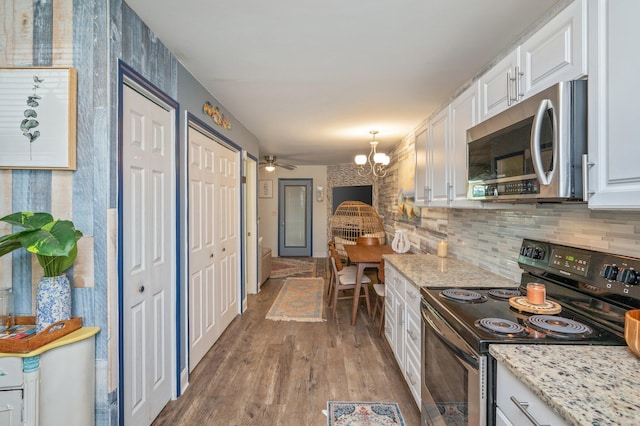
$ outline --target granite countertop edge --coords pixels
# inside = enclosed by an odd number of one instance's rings
[[[572,425],[637,425],[640,420],[640,379],[634,373],[640,369],[640,359],[634,356],[626,346],[554,345],[517,345],[495,344],[490,346],[490,354],[500,363],[507,367],[511,372],[567,422]]]
[[[457,259],[450,256],[444,258],[429,254],[387,254],[382,256],[387,263],[394,267],[397,271],[413,285],[418,288],[425,287],[487,287],[491,288],[504,287],[518,287],[519,283],[462,260]]]

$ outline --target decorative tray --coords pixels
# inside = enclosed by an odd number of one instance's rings
[[[558,303],[548,300],[547,300],[542,304],[538,305],[528,302],[526,296],[517,296],[509,298],[509,302],[510,306],[521,312],[524,312],[536,314],[546,314],[550,315],[560,313],[562,308]]]
[[[51,325],[39,333],[35,333],[35,316],[15,316],[15,326],[0,334],[0,353],[28,353],[58,339],[82,327],[82,317],[74,317],[68,320],[59,321]]]

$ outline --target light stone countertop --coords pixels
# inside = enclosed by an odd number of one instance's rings
[[[551,345],[498,345],[490,345],[490,352],[496,360],[504,365],[548,405],[571,425],[640,425],[640,360],[625,346]]]
[[[390,254],[382,256],[386,262],[394,267],[416,287],[489,287],[493,288],[502,287],[518,287],[519,283],[507,278],[502,277],[470,263],[450,257],[441,258],[431,254]]]

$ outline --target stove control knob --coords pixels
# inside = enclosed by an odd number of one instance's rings
[[[532,254],[532,258],[537,260],[545,258],[544,257],[544,250],[543,250],[539,248],[535,248]]]
[[[618,273],[618,268],[616,265],[605,264],[602,268],[600,274],[603,277],[609,280],[615,280]]]
[[[640,283],[639,279],[640,275],[639,273],[632,269],[621,269],[618,273],[617,280],[623,283],[628,284],[636,284]]]

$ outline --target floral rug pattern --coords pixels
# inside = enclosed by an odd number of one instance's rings
[[[345,402],[329,401],[327,404],[327,426],[374,426],[405,425],[401,412],[397,403],[383,402]]]

